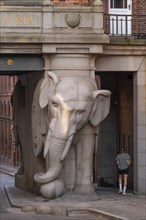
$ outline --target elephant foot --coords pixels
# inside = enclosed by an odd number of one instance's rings
[[[56,180],[49,183],[45,184],[41,186],[40,191],[43,197],[44,197],[48,199],[55,199],[62,196],[64,194],[65,190],[65,189],[64,185],[62,181],[58,179],[56,179]]]
[[[81,184],[77,184],[75,187],[74,191],[79,194],[90,194],[88,193],[92,194],[90,193],[95,193],[95,190],[93,186],[89,184],[83,184],[85,185]]]

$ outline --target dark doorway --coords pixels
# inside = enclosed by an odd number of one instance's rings
[[[102,179],[102,186],[112,186],[117,187],[117,172],[116,165],[115,161],[116,155],[119,151],[120,147],[124,145],[127,152],[131,155],[132,159],[132,164],[130,167],[130,171],[128,181],[128,188],[133,190],[133,163],[134,165],[133,156],[133,73],[129,72],[104,72],[100,73],[96,72],[96,76],[99,76],[101,83],[101,89],[109,89],[112,93],[111,97],[111,101],[110,112],[106,119],[102,122],[99,129],[98,150],[98,161],[96,166],[98,166],[97,173],[98,178]]]

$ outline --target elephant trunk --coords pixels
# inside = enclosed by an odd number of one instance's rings
[[[49,140],[47,139],[46,143],[47,145],[49,144],[49,148],[48,145],[47,148],[49,151],[48,157],[49,163],[49,168],[47,172],[45,173],[36,173],[34,177],[34,179],[37,183],[41,183],[42,184],[48,183],[55,180],[58,176],[62,168],[62,154],[63,154],[63,158],[65,158],[65,155],[66,155],[70,147],[71,143],[71,139],[69,137],[69,140],[63,139],[57,138],[59,137],[54,137],[50,135],[49,136]],[[65,154],[64,156],[64,149],[65,150]],[[49,142],[48,144],[48,140]]]

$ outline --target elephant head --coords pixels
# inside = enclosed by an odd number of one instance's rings
[[[92,124],[93,126],[97,126],[107,115],[109,112],[110,100],[110,96],[111,92],[107,90],[98,90],[95,82],[93,79],[86,76],[66,76],[58,78],[53,72],[46,72],[44,79],[39,82],[35,90],[33,104],[33,108],[39,108],[36,110],[38,115],[36,123],[33,127],[34,131],[36,128],[39,135],[33,134],[34,147],[36,156],[43,150],[43,154],[45,158],[49,161],[49,167],[46,173],[39,173],[35,174],[34,179],[37,183],[45,184],[50,182],[56,180],[60,172],[62,167],[62,163],[66,156],[69,150],[75,133],[80,129],[85,126],[87,122]],[[39,125],[36,126],[37,122]],[[43,147],[43,142],[44,144],[44,150]]]

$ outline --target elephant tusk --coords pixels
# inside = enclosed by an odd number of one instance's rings
[[[68,138],[70,139],[68,139],[63,151],[62,155],[60,159],[60,162],[62,162],[65,158],[70,148],[70,146],[72,142],[73,136],[75,135],[71,134],[73,135]]]
[[[49,150],[49,145],[50,147],[48,139],[49,140],[50,140],[51,134],[51,132],[49,131],[47,136],[44,150],[44,155],[43,153],[44,157],[45,158]]]

